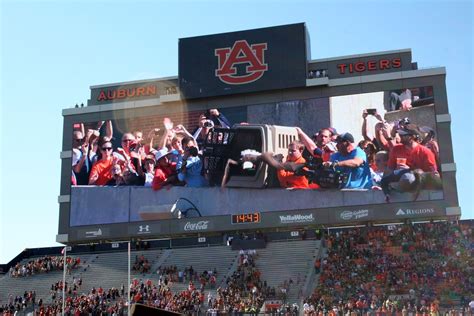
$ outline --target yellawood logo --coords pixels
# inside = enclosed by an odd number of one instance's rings
[[[309,222],[313,222],[314,220],[313,214],[306,215],[296,214],[294,215],[285,215],[279,216],[281,224],[282,223],[298,223]]]

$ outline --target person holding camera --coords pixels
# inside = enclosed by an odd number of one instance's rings
[[[198,146],[202,148],[204,144],[207,134],[214,128],[214,124],[213,121],[208,119],[205,114],[201,114],[199,118],[199,124],[197,128],[194,131],[192,136],[196,141]]]
[[[197,142],[198,148],[202,148],[207,135],[213,128],[230,128],[231,124],[227,118],[215,108],[209,109],[204,113],[200,115],[199,120],[199,125],[193,133],[193,137]]]
[[[354,145],[354,139],[351,133],[342,133],[336,139],[336,146],[339,151],[331,155],[329,162],[324,162],[323,165],[326,168],[331,168],[344,173],[347,175],[347,181],[342,188],[347,189],[371,189],[372,185],[371,176],[366,154],[361,148]]]
[[[231,124],[227,118],[221,113],[220,113],[218,109],[214,108],[212,109],[207,110],[205,114],[207,118],[213,122],[215,127],[221,128],[225,128],[229,129],[231,126]]]
[[[182,139],[182,146],[184,150],[184,154],[180,156],[176,168],[178,172],[178,179],[181,181],[185,181],[187,187],[204,187],[209,185],[207,181],[202,174],[202,170],[203,164],[198,154],[198,148],[195,139],[191,137],[187,136]]]

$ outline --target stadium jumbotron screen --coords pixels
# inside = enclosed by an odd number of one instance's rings
[[[286,89],[264,91],[260,84],[253,95],[250,87],[240,87],[229,97],[225,91],[201,98],[194,94],[189,100],[179,86],[183,80],[180,61],[180,79],[155,80],[93,87],[88,108],[64,116],[64,150],[70,152],[70,159],[63,159],[62,193],[70,198],[61,203],[60,234],[67,234],[68,242],[138,236],[162,236],[186,233],[315,225],[348,225],[363,222],[382,222],[442,218],[452,215],[446,210],[458,206],[454,174],[443,172],[452,160],[452,153],[446,102],[444,76],[440,73],[420,74],[411,63],[411,52],[402,51],[380,55],[308,62],[305,83],[296,80]],[[226,75],[243,81],[246,63],[251,63],[252,46],[249,41],[238,40],[241,52],[235,54],[236,75]],[[223,54],[217,54],[215,65],[208,66],[210,75],[219,73],[212,67],[223,68]],[[222,79],[215,88],[204,78],[207,92],[222,89]],[[415,73],[410,80],[384,73]],[[200,92],[198,79],[185,85]],[[228,33],[224,39],[237,38],[245,33]],[[264,63],[263,55],[256,55],[257,62]],[[372,78],[364,82],[359,79],[365,75]],[[267,43],[268,50],[279,45]],[[217,41],[221,46],[238,47]],[[211,47],[206,52],[220,51]]]

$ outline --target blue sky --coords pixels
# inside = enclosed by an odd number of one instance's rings
[[[338,1],[117,1],[20,1],[0,0],[1,45],[0,70],[0,263],[6,263],[25,248],[55,245],[58,222],[58,203],[60,168],[59,154],[62,140],[62,110],[88,100],[91,85],[178,75],[178,38],[302,22],[306,22],[311,38],[312,59],[398,49],[411,48],[414,60],[420,68],[445,66],[447,71],[447,87],[449,107],[452,118],[452,131],[459,197],[464,219],[474,219],[472,170],[474,119],[472,95],[473,91],[473,5],[471,1]]]

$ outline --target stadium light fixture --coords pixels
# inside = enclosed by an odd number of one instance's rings
[[[199,215],[197,216],[202,217],[201,213],[195,204],[190,201],[189,199],[180,197],[175,202],[172,206],[170,210],[170,214],[171,213],[173,217],[180,219],[189,217],[188,216],[189,211],[194,211]],[[178,208],[178,202],[180,201],[183,200],[190,204],[190,205],[193,206],[188,208],[183,211]]]

